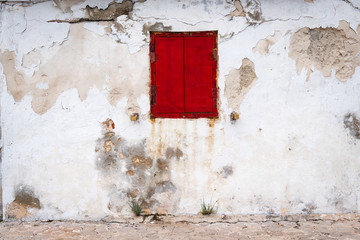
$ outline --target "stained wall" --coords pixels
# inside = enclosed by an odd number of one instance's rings
[[[128,202],[138,201],[147,213],[172,214],[199,214],[201,201],[216,203],[216,214],[274,214],[343,213],[359,211],[360,177],[360,106],[360,30],[359,23],[360,5],[355,1],[291,1],[225,0],[203,1],[163,1],[157,0],[137,1],[56,0],[50,1],[9,1],[0,3],[1,157],[2,210],[5,219],[99,219],[109,216],[127,216],[132,214]],[[200,31],[218,30],[218,101],[219,117],[215,119],[150,119],[149,31]],[[239,113],[239,119],[234,121],[229,118],[232,112]],[[139,113],[139,121],[130,121],[133,113]]]

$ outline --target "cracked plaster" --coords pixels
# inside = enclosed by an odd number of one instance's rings
[[[2,86],[1,107],[3,143],[3,189],[4,204],[10,204],[14,199],[10,192],[20,183],[17,176],[32,185],[43,206],[29,215],[27,219],[94,219],[131,214],[124,201],[145,194],[134,191],[125,194],[121,191],[138,181],[126,179],[138,176],[137,169],[120,164],[120,178],[100,172],[97,163],[99,156],[94,150],[101,133],[101,122],[110,117],[116,126],[114,133],[132,146],[146,138],[145,154],[153,160],[152,168],[158,165],[168,169],[165,175],[155,177],[165,182],[153,188],[155,199],[164,205],[161,211],[177,215],[198,213],[200,200],[219,200],[218,214],[284,214],[338,212],[358,212],[359,141],[348,132],[355,128],[343,119],[349,112],[358,115],[359,70],[355,68],[347,82],[329,81],[315,71],[307,83],[305,73],[296,74],[294,60],[288,57],[291,38],[300,29],[335,28],[340,20],[346,20],[354,30],[358,26],[356,6],[347,1],[315,1],[311,3],[300,1],[290,4],[286,1],[218,1],[189,1],[167,2],[152,0],[135,2],[131,14],[123,15],[101,22],[86,21],[77,23],[78,19],[86,18],[86,6],[106,10],[111,2],[91,0],[70,5],[66,2],[41,2],[34,4],[3,4],[0,11],[1,31],[8,33],[0,35]],[[148,26],[171,31],[188,31],[219,30],[218,47],[219,56],[218,77],[220,118],[214,121],[174,119],[149,120],[149,103],[148,82],[149,78],[148,37]],[[232,110],[240,111],[240,119],[234,123],[230,122],[229,115]],[[264,41],[261,51],[272,50],[264,55],[253,51],[254,46]],[[241,70],[247,67],[252,71],[247,71],[250,81],[241,81]],[[140,113],[139,122],[131,122],[129,117],[133,112]],[[240,91],[229,91],[230,81],[239,86]],[[273,46],[270,36],[282,33]],[[149,171],[144,171],[147,180],[154,181]],[[127,161],[119,155],[118,162]],[[169,157],[171,164],[164,160]],[[318,11],[325,8],[330,11]]]

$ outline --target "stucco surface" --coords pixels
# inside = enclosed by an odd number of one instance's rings
[[[88,0],[84,1],[39,1],[32,4],[7,2],[0,5],[1,155],[2,208],[5,218],[44,219],[100,219],[106,216],[124,216],[132,214],[128,203],[133,200],[139,202],[147,212],[178,215],[199,213],[201,201],[214,203],[218,214],[279,214],[346,213],[359,211],[360,169],[359,121],[360,117],[359,18],[360,10],[355,1],[264,1],[252,0],[230,1],[169,1],[153,0],[129,2]],[[215,119],[150,119],[150,84],[149,31],[218,31],[218,72],[217,76],[219,117]],[[239,120],[231,121],[229,114],[234,111],[240,114]],[[139,121],[130,121],[133,113],[139,113]],[[19,193],[24,194],[29,201],[17,197]]]

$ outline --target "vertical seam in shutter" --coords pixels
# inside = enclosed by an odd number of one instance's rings
[[[184,101],[183,105],[184,105],[183,109],[183,113],[185,113],[185,106],[186,100],[185,102],[186,97],[185,86],[185,37],[184,35],[182,39],[183,41],[183,87],[184,85],[183,90],[184,88],[183,95],[184,96],[183,99],[184,97],[183,101]]]

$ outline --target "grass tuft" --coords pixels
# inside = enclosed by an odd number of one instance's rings
[[[211,203],[205,203],[204,199],[201,204],[201,214],[204,215],[209,215],[213,213],[214,213],[215,210],[214,210],[216,202],[215,203],[209,202]]]
[[[138,201],[134,201],[134,200],[130,202],[129,205],[132,211],[136,216],[140,216],[143,212],[143,210],[139,202]]]

